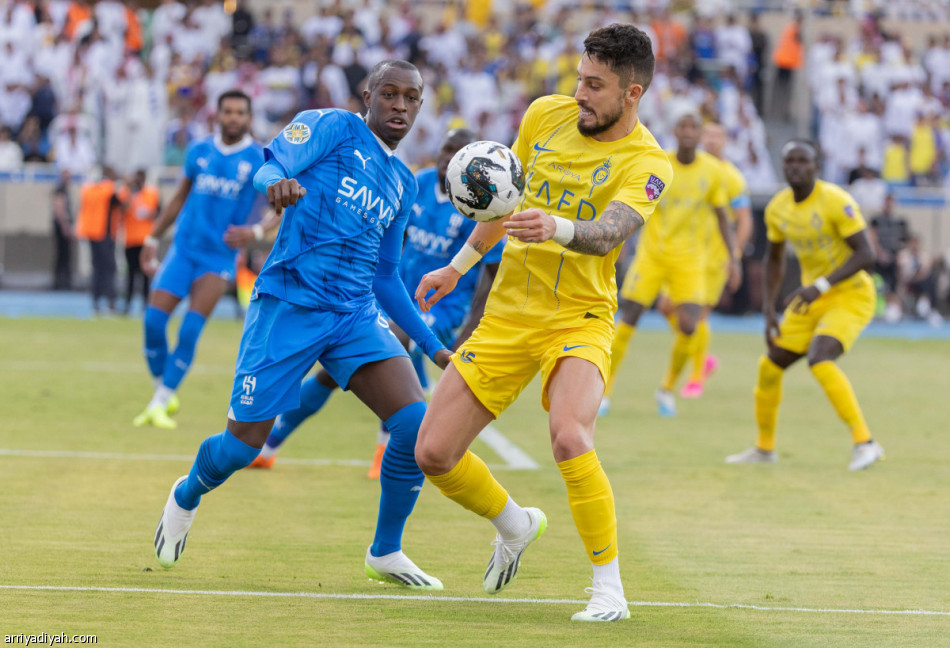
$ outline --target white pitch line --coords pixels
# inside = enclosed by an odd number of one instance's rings
[[[466,597],[416,595],[374,594],[341,594],[302,592],[272,592],[228,590],[191,590],[121,587],[44,586],[40,585],[0,585],[0,590],[82,592],[167,594],[236,597],[325,599],[329,600],[400,600],[434,602],[454,602],[524,604],[558,604],[585,605],[588,600],[532,598]],[[775,607],[744,604],[720,604],[704,602],[665,602],[631,601],[627,605],[637,607],[657,607],[730,609],[772,612],[786,612],[832,614],[897,615],[924,616],[950,616],[950,612],[918,609],[905,609],[901,610],[789,607]]]
[[[105,373],[140,373],[143,377],[147,375],[144,362],[71,361],[15,360],[7,363],[6,368],[17,371],[53,371],[57,372],[74,371]],[[221,375],[234,375],[234,366],[203,364],[193,364],[189,371],[191,373]]]
[[[528,455],[493,426],[489,424],[480,433],[478,437],[506,462],[506,467],[513,470],[537,470],[541,466]]]

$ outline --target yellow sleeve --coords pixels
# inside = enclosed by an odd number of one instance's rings
[[[512,150],[522,163],[523,167],[527,169],[529,160],[532,142],[532,135],[537,129],[538,117],[539,111],[537,108],[538,101],[534,101],[528,108],[523,117],[519,126],[518,136],[512,146]]]
[[[834,202],[838,203],[832,208],[829,217],[841,238],[845,239],[865,229],[866,227],[866,222],[857,204],[849,194],[843,193],[842,200]]]
[[[774,203],[774,199],[768,203],[765,209],[765,213],[764,217],[766,228],[767,239],[774,243],[781,243],[785,241],[785,236],[779,226],[779,220]]]
[[[706,198],[708,203],[714,207],[726,208],[728,204],[727,189],[727,177],[725,171],[720,165],[713,176],[714,180],[710,185],[709,193]]]
[[[636,164],[628,175],[627,180],[619,192],[612,196],[611,201],[621,202],[632,208],[647,222],[654,211],[664,190],[669,186],[673,179],[672,167],[666,154],[661,150],[657,149]]]

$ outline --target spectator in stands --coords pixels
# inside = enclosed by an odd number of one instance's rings
[[[123,315],[129,314],[136,282],[140,282],[143,307],[148,302],[149,278],[142,270],[140,263],[141,250],[147,237],[151,235],[155,219],[159,212],[160,206],[159,192],[157,187],[146,184],[146,174],[144,169],[138,169],[129,182],[126,206],[124,212],[123,224],[125,255],[127,266],[127,280]]]
[[[881,178],[878,171],[867,164],[865,151],[862,147],[858,152],[858,162],[856,167],[849,172],[848,179],[848,189],[860,206],[862,213],[873,214],[880,212],[884,207],[885,199],[888,193],[887,183]]]
[[[22,151],[24,162],[36,162],[45,163],[49,161],[50,146],[48,136],[41,130],[39,118],[35,116],[30,116],[25,121],[18,138],[18,143]]]
[[[247,0],[239,0],[231,18],[232,22],[231,35],[231,46],[239,57],[243,58],[249,54],[249,35],[255,24],[253,14],[247,9]]]
[[[888,142],[885,146],[881,176],[889,185],[896,186],[908,185],[910,181],[909,157],[907,140],[904,136],[896,134],[890,136]]]
[[[893,194],[888,194],[885,199],[883,209],[870,222],[869,234],[875,255],[875,271],[883,281],[885,289],[886,309],[884,315],[885,320],[889,322],[900,321],[902,314],[901,301],[897,291],[898,273],[898,256],[908,243],[909,231],[907,220],[894,215],[895,198]]]
[[[75,175],[83,175],[90,171],[96,164],[96,154],[90,138],[84,133],[80,134],[75,125],[68,125],[65,134],[59,137],[54,146],[56,166],[61,170],[66,170]]]
[[[803,16],[800,10],[796,10],[793,20],[784,27],[782,31],[773,54],[773,62],[776,68],[776,75],[772,97],[772,114],[778,113],[784,121],[790,121],[791,113],[793,78],[795,71],[801,68],[803,63],[803,46],[801,32]]]
[[[752,12],[750,16],[748,30],[750,38],[752,55],[750,62],[752,66],[750,79],[752,99],[758,112],[762,114],[764,110],[765,69],[767,64],[767,52],[769,45],[769,36],[761,26],[758,12]]]
[[[19,145],[13,140],[11,130],[5,126],[0,126],[0,172],[6,172],[17,171],[21,169],[23,164],[23,152]]]
[[[910,238],[907,246],[898,256],[899,276],[898,289],[905,301],[906,306],[918,317],[929,321],[934,324],[938,324],[943,320],[933,307],[936,301],[936,276],[934,260],[931,254],[922,247],[920,237],[914,233]]]
[[[86,182],[80,190],[80,205],[76,233],[77,238],[89,240],[92,263],[91,290],[94,314],[100,315],[100,298],[105,298],[109,313],[115,314],[116,290],[115,282],[116,272],[115,245],[116,234],[119,224],[120,210],[124,207],[118,195],[122,188],[117,185],[115,171],[109,167],[103,167],[102,179],[97,182]]]
[[[912,183],[916,186],[931,186],[939,183],[938,153],[938,141],[936,127],[936,115],[932,114],[919,113],[912,132],[909,151],[909,165]]]
[[[73,210],[70,189],[71,180],[69,172],[63,171],[60,175],[60,180],[52,193],[52,218],[54,242],[53,290],[72,290],[72,250],[75,238],[73,227]]]

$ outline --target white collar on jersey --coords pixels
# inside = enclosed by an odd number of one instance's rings
[[[224,155],[228,155],[242,151],[251,145],[254,141],[250,134],[246,134],[243,138],[234,144],[226,145],[224,142],[219,132],[214,135],[214,144],[217,150]]]
[[[393,156],[395,151],[388,146],[378,135],[369,128],[367,123],[367,126],[371,133],[387,155],[389,157]],[[361,118],[366,124],[365,117],[361,116]]]

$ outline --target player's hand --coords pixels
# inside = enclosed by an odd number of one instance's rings
[[[460,273],[450,266],[445,266],[423,276],[415,292],[415,298],[422,312],[426,313],[443,297],[454,289],[460,277]],[[430,297],[429,291],[435,291]]]
[[[742,282],[742,267],[740,259],[734,259],[729,263],[728,278],[727,286],[730,293],[736,293]]]
[[[154,275],[159,266],[157,258],[157,247],[150,245],[143,245],[140,255],[140,268],[145,275],[150,278]]]
[[[524,242],[537,243],[549,240],[554,236],[556,229],[556,223],[553,217],[540,208],[532,208],[525,211],[512,214],[503,224],[507,229],[509,235]]]
[[[784,304],[786,308],[791,308],[792,312],[799,314],[803,314],[807,312],[812,302],[820,296],[820,292],[816,286],[802,286],[797,289],[787,297]]]
[[[774,309],[770,308],[764,312],[766,323],[765,334],[767,345],[769,349],[774,348],[775,340],[779,335],[779,319]]]
[[[306,189],[299,184],[296,179],[286,179],[286,178],[272,184],[267,187],[267,200],[278,216],[282,215],[284,208],[295,204],[307,193]]]
[[[237,249],[248,246],[256,240],[252,226],[243,226],[229,225],[223,236],[224,241],[230,248]]]
[[[441,349],[435,354],[433,359],[436,365],[441,369],[445,369],[450,363],[452,352],[446,349]]]

